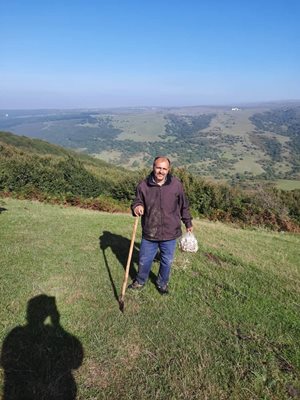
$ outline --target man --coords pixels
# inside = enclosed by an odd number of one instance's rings
[[[170,174],[170,160],[166,157],[158,157],[154,160],[152,173],[144,180],[138,184],[136,191],[136,196],[132,205],[132,211],[135,216],[141,216],[142,224],[142,238],[139,259],[139,267],[136,279],[128,287],[132,289],[141,289],[145,284],[148,278],[154,258],[158,250],[160,251],[160,266],[156,284],[158,291],[162,294],[168,294],[168,283],[176,245],[176,239],[181,236],[181,220],[184,224],[187,231],[192,232],[192,219],[189,210],[189,206],[180,180]]]

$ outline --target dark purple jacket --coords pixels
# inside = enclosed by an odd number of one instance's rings
[[[175,239],[181,236],[181,219],[187,228],[192,226],[191,218],[188,201],[185,195],[181,181],[179,179],[168,174],[166,181],[162,186],[157,185],[153,179],[153,175],[151,173],[147,178],[139,183],[136,190],[136,196],[132,204],[132,212],[136,206],[141,205],[144,207],[144,214],[141,219],[142,221],[142,228],[143,238],[150,240],[170,240]]]

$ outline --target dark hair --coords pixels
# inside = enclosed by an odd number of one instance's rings
[[[155,157],[155,158],[153,162],[153,167],[155,164],[155,162],[159,159],[166,159],[168,161],[169,165],[169,167],[171,166],[171,162],[169,158],[165,156],[159,156]]]

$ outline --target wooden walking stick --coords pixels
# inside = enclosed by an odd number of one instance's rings
[[[127,265],[126,265],[124,278],[120,297],[119,298],[119,307],[122,312],[124,312],[124,300],[126,288],[127,286],[129,273],[131,261],[133,250],[135,239],[138,223],[139,217],[135,217],[135,220],[132,234],[129,252],[127,261]]]

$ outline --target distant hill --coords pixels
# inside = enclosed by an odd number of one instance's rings
[[[99,110],[38,110],[32,111],[4,110],[0,112],[0,129],[8,130],[17,134],[41,139],[74,150],[79,153],[92,155],[96,158],[131,169],[137,169],[150,166],[154,156],[158,154],[168,154],[177,166],[185,166],[191,172],[216,179],[222,179],[231,182],[239,181],[287,179],[300,181],[300,102],[288,102],[286,103],[271,103],[239,106],[235,104],[229,107],[142,108]]]

